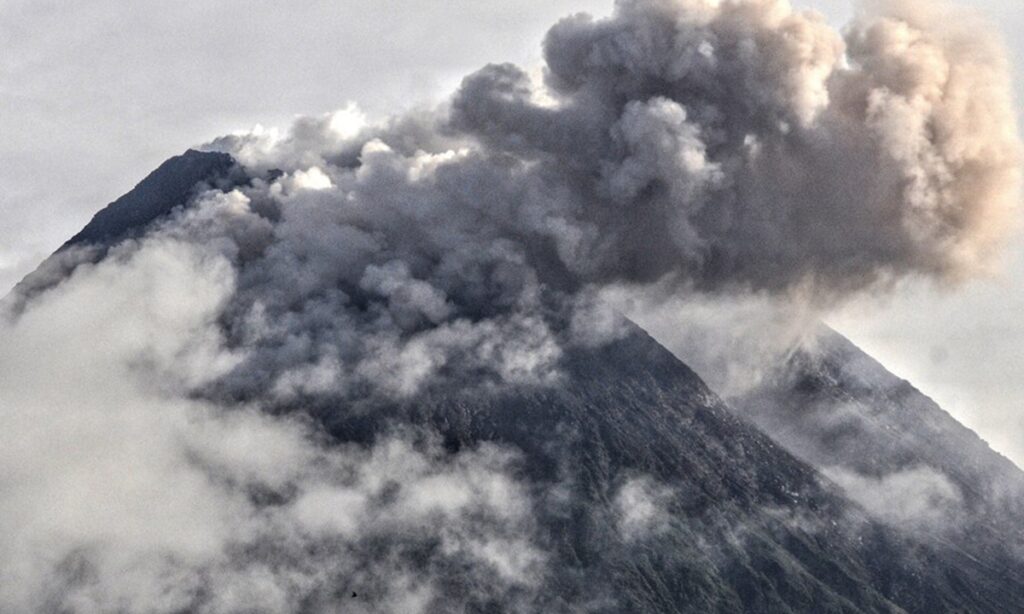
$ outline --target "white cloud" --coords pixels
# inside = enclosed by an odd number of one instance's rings
[[[234,366],[238,356],[225,349],[215,319],[235,285],[233,269],[222,254],[160,235],[120,249],[98,265],[81,266],[71,279],[36,299],[16,321],[3,323],[0,356],[0,490],[0,610],[35,611],[52,608],[81,612],[130,611],[173,612],[195,607],[212,613],[237,611],[292,612],[303,599],[327,612],[338,606],[337,583],[369,592],[366,611],[429,611],[435,582],[449,572],[446,561],[465,561],[497,596],[507,587],[531,587],[543,573],[544,555],[532,542],[528,497],[508,471],[515,456],[490,445],[449,458],[434,441],[418,444],[401,435],[386,437],[373,447],[325,447],[306,425],[244,407],[224,408],[183,396]],[[421,570],[403,561],[401,543],[427,543],[438,539],[441,548]]]
[[[629,478],[620,486],[614,500],[615,508],[618,514],[617,522],[619,532],[625,539],[630,541],[655,536],[660,532],[666,530],[671,519],[668,507],[674,494],[672,489],[645,476]]]
[[[937,528],[950,527],[962,513],[962,498],[959,490],[951,480],[941,472],[926,466],[905,469],[878,476],[861,475],[841,468],[824,469],[825,475],[841,486],[848,497],[860,504],[869,512],[884,521],[903,528]]]

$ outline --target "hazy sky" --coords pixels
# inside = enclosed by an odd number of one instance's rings
[[[285,126],[295,114],[317,114],[340,108],[353,99],[373,117],[440,99],[454,88],[462,76],[488,62],[505,60],[529,66],[539,61],[541,36],[557,18],[576,11],[609,13],[612,0],[427,1],[381,0],[372,2],[299,0],[289,3],[229,0],[213,3],[201,0],[67,3],[44,0],[4,0],[0,5],[0,281],[0,295],[85,223],[96,210],[125,192],[163,160],[217,135],[259,124]],[[949,293],[910,283],[883,303],[863,300],[830,321],[901,376],[906,377],[1019,463],[1024,461],[1024,412],[1018,409],[1024,394],[1024,321],[1024,240],[1019,236],[1008,248],[1004,273]],[[985,14],[1006,37],[1015,67],[1017,100],[1024,100],[1024,44],[1016,34],[1024,30],[1024,4],[1018,0],[962,0]],[[847,0],[804,0],[795,4],[819,9],[838,25],[854,10]]]

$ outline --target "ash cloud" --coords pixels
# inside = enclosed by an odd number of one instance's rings
[[[846,494],[873,515],[902,528],[939,530],[957,525],[964,513],[962,495],[956,485],[942,472],[928,466],[919,466],[879,476],[864,475],[839,467],[825,469],[825,475],[841,486]]]
[[[852,25],[843,39],[816,15],[791,11],[786,2],[758,2],[620,2],[608,21],[576,16],[554,26],[545,42],[548,86],[557,104],[554,108],[533,103],[527,74],[514,66],[491,66],[468,78],[452,103],[452,123],[482,141],[491,153],[535,162],[546,184],[569,188],[575,200],[561,211],[582,238],[566,266],[584,278],[599,281],[652,281],[670,274],[704,289],[738,288],[779,292],[809,283],[819,291],[848,292],[912,272],[954,279],[982,265],[1017,199],[1019,152],[1003,55],[987,35],[952,30],[921,12],[897,4],[893,16],[866,18]]]
[[[218,138],[206,148],[229,152],[251,169],[284,171],[278,179],[241,190],[256,217],[275,219],[272,236],[241,263],[240,287],[231,307],[233,340],[262,347],[227,385],[228,395],[245,396],[257,380],[274,380],[275,395],[300,395],[323,390],[326,380],[349,392],[379,387],[381,374],[395,373],[385,392],[410,397],[443,373],[470,373],[491,385],[554,382],[562,347],[587,342],[576,297],[621,291],[652,301],[704,300],[700,296],[799,305],[808,322],[853,293],[882,289],[907,276],[924,276],[949,284],[985,270],[1013,218],[1019,195],[1020,144],[1016,136],[1005,57],[988,34],[969,26],[955,26],[913,3],[889,3],[855,21],[841,36],[816,13],[797,11],[781,0],[729,2],[622,0],[610,18],[570,17],[553,26],[544,41],[543,83],[517,65],[490,65],[467,77],[446,106],[371,122],[352,105],[334,114],[300,119],[285,135],[264,130]]]

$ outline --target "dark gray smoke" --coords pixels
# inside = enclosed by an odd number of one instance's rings
[[[792,11],[784,1],[696,2],[622,1],[608,20],[576,15],[557,24],[545,38],[545,84],[536,83],[516,65],[491,65],[466,78],[447,107],[367,126],[354,107],[328,117],[300,120],[287,135],[250,134],[220,138],[209,147],[228,151],[253,168],[284,170],[283,178],[234,196],[254,224],[276,223],[248,245],[232,320],[238,342],[268,349],[248,364],[243,376],[277,380],[282,394],[316,388],[316,377],[353,388],[395,372],[393,391],[409,393],[432,375],[459,362],[458,372],[490,372],[499,380],[542,381],[568,339],[539,313],[572,310],[577,297],[616,283],[690,291],[795,293],[823,303],[915,273],[952,281],[984,268],[1018,201],[1019,152],[1003,55],[990,37],[968,29],[951,29],[909,3],[896,4],[883,16],[861,19],[842,38],[817,15]]]
[[[819,290],[846,292],[911,272],[956,278],[983,262],[1017,197],[1019,155],[1004,61],[997,45],[973,33],[931,29],[924,15],[899,7],[906,19],[880,17],[853,24],[844,41],[817,16],[790,11],[786,2],[676,2],[622,1],[609,21],[576,16],[553,27],[545,42],[547,81],[556,106],[538,105],[526,73],[513,66],[490,66],[468,78],[452,103],[452,124],[484,143],[489,157],[506,156],[524,165],[549,194],[569,193],[548,214],[575,228],[573,248],[559,250],[568,269],[591,281],[651,281],[670,275],[705,289],[735,288],[782,291],[807,283]],[[566,236],[552,239],[565,247]]]

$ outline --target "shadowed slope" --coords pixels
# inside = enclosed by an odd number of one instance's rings
[[[928,535],[944,545],[990,563],[992,575],[1010,584],[1024,580],[1024,472],[906,381],[900,379],[835,331],[824,328],[813,345],[796,352],[763,386],[734,401],[756,423],[789,450],[835,479],[875,514],[906,531]]]

